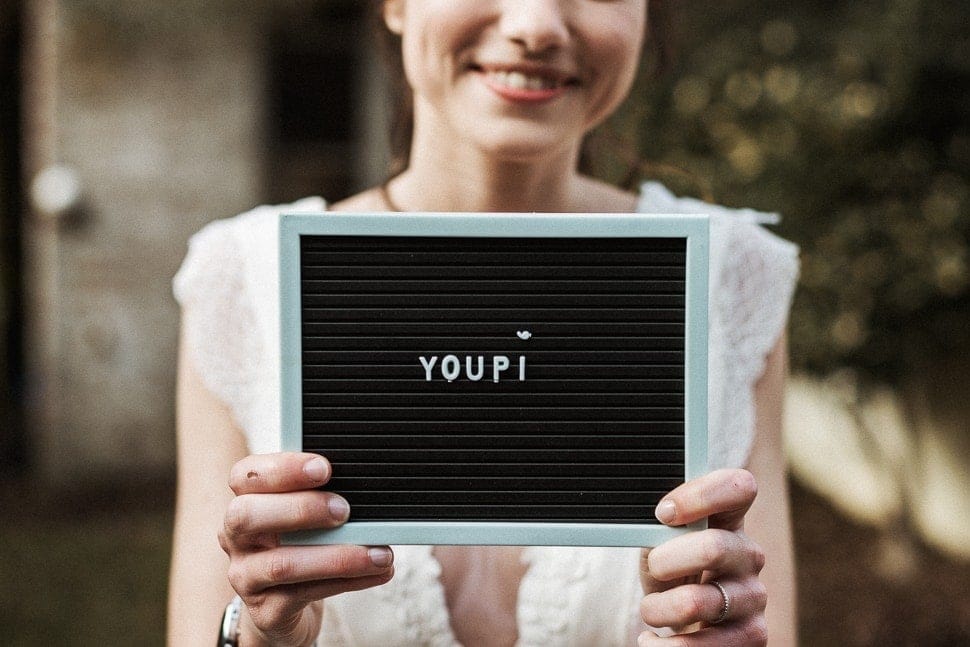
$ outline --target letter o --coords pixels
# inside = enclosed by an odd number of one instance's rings
[[[441,367],[442,375],[448,382],[452,382],[460,375],[461,365],[459,358],[454,355],[447,355],[442,360]]]

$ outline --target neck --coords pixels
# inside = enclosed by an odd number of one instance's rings
[[[461,138],[440,137],[416,127],[409,168],[389,183],[388,192],[392,197],[393,206],[405,211],[496,212],[566,212],[578,210],[576,196],[582,180],[576,170],[580,142],[526,156],[504,156],[462,145]]]

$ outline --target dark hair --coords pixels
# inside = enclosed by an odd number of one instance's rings
[[[393,106],[390,127],[390,165],[387,177],[394,177],[408,167],[413,130],[413,97],[407,82],[403,66],[401,37],[388,29],[383,19],[383,0],[375,0],[371,4],[372,13],[371,20],[386,68],[389,105]],[[644,54],[651,53],[651,73],[658,75],[666,71],[672,63],[673,55],[670,39],[672,12],[665,0],[648,0],[648,30]],[[580,170],[586,170],[588,155],[584,149],[580,157]]]
[[[384,0],[375,0],[371,4],[372,13],[371,20],[378,47],[386,69],[386,82],[388,93],[388,105],[392,106],[389,138],[390,164],[387,177],[393,177],[406,169],[409,161],[413,124],[413,98],[405,76],[402,55],[402,38],[388,29],[383,18],[383,10]]]

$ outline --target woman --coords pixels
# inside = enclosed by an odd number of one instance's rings
[[[386,28],[399,37],[413,112],[408,164],[391,182],[330,206],[315,198],[286,207],[285,211],[696,212],[712,213],[711,458],[718,470],[675,489],[658,508],[658,519],[672,526],[708,518],[709,529],[680,537],[651,550],[490,547],[279,547],[279,532],[338,525],[348,517],[347,502],[320,489],[331,473],[327,460],[314,455],[271,453],[278,433],[278,328],[274,316],[276,208],[269,207],[210,225],[196,236],[174,286],[184,314],[178,390],[179,489],[171,586],[169,644],[208,645],[227,601],[237,592],[241,599],[238,646],[363,645],[501,645],[761,645],[770,631],[772,645],[795,645],[791,544],[779,433],[782,388],[786,371],[783,328],[796,269],[794,248],[756,227],[752,215],[676,198],[657,184],[647,184],[637,196],[582,175],[576,170],[583,137],[615,110],[631,89],[647,27],[647,0],[386,0],[381,3]]]

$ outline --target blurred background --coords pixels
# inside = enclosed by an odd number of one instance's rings
[[[174,362],[178,313],[169,288],[189,236],[205,223],[264,203],[320,194],[334,201],[385,177],[387,99],[362,0],[169,0],[0,0],[0,592],[0,632],[6,645],[162,645],[174,476]],[[801,245],[803,269],[791,323],[793,377],[788,395],[786,442],[791,465],[803,645],[970,645],[970,29],[970,4],[943,0],[807,0],[793,5],[763,0],[666,0],[658,7],[664,35],[662,52],[652,52],[630,103],[591,141],[589,162],[598,174],[622,184],[657,178],[681,193],[784,214],[777,232]]]

